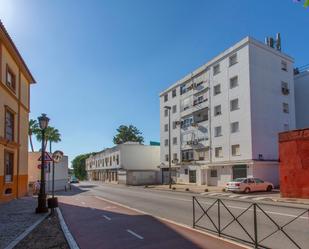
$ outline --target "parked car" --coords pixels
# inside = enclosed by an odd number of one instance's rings
[[[74,176],[73,175],[70,179],[70,183],[79,183],[79,180]]]
[[[237,178],[232,181],[228,183],[227,182],[226,191],[237,192],[242,192],[247,193],[259,191],[266,191],[271,192],[274,187],[272,183],[264,181],[258,178]]]

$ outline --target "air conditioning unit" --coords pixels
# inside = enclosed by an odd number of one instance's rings
[[[193,145],[197,145],[198,144],[198,140],[196,139],[193,141]]]
[[[191,123],[191,126],[196,127],[199,125],[196,123]]]
[[[175,121],[176,126],[177,125],[181,125],[181,121]]]

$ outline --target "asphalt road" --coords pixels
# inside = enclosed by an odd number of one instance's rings
[[[148,213],[152,215],[168,219],[173,221],[192,226],[193,222],[192,213],[193,208],[192,199],[193,194],[146,189],[139,187],[128,187],[120,185],[100,184],[93,182],[83,182],[77,185],[82,191],[81,195],[88,195],[97,198],[104,198]],[[274,234],[262,241],[261,244],[270,248],[288,248],[309,248],[309,212],[305,212],[301,217],[294,219],[305,210],[294,207],[289,207],[271,205],[259,203],[261,210],[257,207],[257,221],[258,241],[273,233]],[[246,201],[221,199],[225,206],[220,205],[220,223],[221,229],[227,226],[223,232],[226,234],[250,241],[250,236],[254,239],[253,212],[250,201]],[[216,230],[210,219],[218,227],[218,205],[214,204],[204,216],[200,220],[197,225]],[[195,214],[197,220],[203,214],[202,207],[205,211],[213,204],[216,199],[203,196],[196,196],[199,203],[195,205]],[[241,215],[238,219],[239,223],[233,220],[233,216]],[[296,246],[290,239],[295,241],[299,247]],[[291,223],[285,226],[289,221]],[[283,232],[280,230],[283,226]]]

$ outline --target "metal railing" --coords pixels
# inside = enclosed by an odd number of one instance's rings
[[[241,208],[227,205],[223,199],[206,199],[208,200],[212,200],[212,202],[207,202],[207,205],[201,205],[206,200],[200,201],[193,195],[193,228],[196,228],[209,231],[214,233],[221,237],[225,237],[251,245],[255,248],[299,248],[297,249],[309,248],[309,209],[297,208],[298,212],[294,215],[287,215],[288,221],[286,217],[283,222],[279,222],[270,214],[276,214],[276,212],[267,211],[263,209],[263,205],[256,203],[252,203],[246,202],[247,206]],[[299,219],[306,220],[305,223],[299,223],[303,226],[305,224],[304,231],[299,231],[304,233],[301,241],[290,235],[287,230],[287,226]],[[269,230],[262,226],[268,222],[274,227],[273,231],[265,232]],[[290,247],[282,245],[284,237],[290,243]],[[258,222],[259,216],[264,216],[264,220]],[[263,243],[270,240],[272,238],[271,243]],[[232,211],[232,209],[237,209],[238,211]],[[247,219],[242,220],[245,215]],[[308,213],[308,216],[302,216]],[[274,246],[279,244],[279,247]],[[262,234],[258,232],[263,232],[263,236]]]

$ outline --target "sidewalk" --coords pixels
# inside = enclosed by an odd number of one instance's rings
[[[200,194],[200,193],[209,192],[222,192],[223,187],[213,186],[204,186],[185,184],[173,184],[172,187],[172,189],[169,189],[169,185],[147,185],[148,188],[153,189],[164,190],[171,191],[188,192]]]
[[[243,249],[248,247],[198,231],[189,227],[156,217],[146,213],[112,202],[106,200],[100,197],[81,195],[75,195],[73,196],[64,196],[60,197],[60,207],[65,220],[72,234],[80,248],[117,249],[154,249],[158,248],[163,249],[177,248],[188,249]]]
[[[1,203],[0,206],[0,249],[4,248],[17,237],[21,234],[28,228],[40,219],[43,216],[39,214],[35,214],[35,209],[37,205],[36,199],[32,197],[24,197],[19,199],[13,200],[7,203]]]

